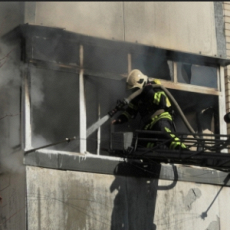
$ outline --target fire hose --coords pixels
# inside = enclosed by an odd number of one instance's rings
[[[182,119],[184,123],[188,129],[192,134],[196,136],[195,133],[195,132],[189,123],[185,116],[180,107],[172,95],[164,86],[156,84],[157,85],[152,85],[153,88],[159,88],[163,90],[169,98],[172,103],[173,106],[176,111],[178,112]],[[116,107],[107,114],[111,115],[109,116],[112,117],[119,111],[123,109],[125,105],[126,105],[133,99],[142,93],[143,89],[139,89],[128,97],[129,98],[125,98],[122,100],[118,100],[117,103]]]
[[[157,88],[162,90],[165,92],[169,99],[172,104],[173,108],[177,111],[185,125],[192,135],[197,139],[199,139],[199,137],[195,132],[189,123],[183,112],[175,99],[169,91],[163,86],[158,84],[156,84],[152,85],[153,88]],[[108,113],[110,117],[113,117],[117,112],[122,110],[129,102],[142,93],[143,89],[140,89],[135,92],[131,94],[128,98],[124,98],[123,100],[118,100],[117,103],[116,107]],[[230,142],[230,138],[228,138],[225,142],[221,144],[217,144],[212,146],[206,146],[207,149],[211,150],[222,149],[226,147]],[[224,120],[228,123],[230,123],[230,113],[228,113],[224,116]]]
[[[66,142],[68,143],[74,140],[76,140],[76,139],[75,135],[73,138],[65,138],[64,140],[54,143],[46,145],[32,149],[25,151],[25,154],[27,154],[31,152],[35,152],[34,151],[49,147],[60,144]]]

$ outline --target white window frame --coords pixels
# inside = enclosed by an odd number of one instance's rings
[[[186,91],[214,95],[218,95],[219,107],[219,115],[220,133],[225,135],[227,132],[227,126],[223,119],[226,111],[225,94],[224,71],[224,67],[221,66],[217,67],[217,81],[218,89],[214,89],[206,87],[191,85],[182,83],[178,83],[177,78],[177,62],[173,62],[173,70],[174,76],[172,81],[161,80],[162,84],[167,88]],[[84,78],[83,57],[84,52],[83,45],[80,45],[79,54],[80,59],[79,78],[79,140],[80,146],[79,153],[87,153],[87,119],[86,102],[84,84]],[[30,76],[28,64],[25,67],[23,75],[23,111],[24,115],[23,117],[24,137],[24,147],[25,151],[32,149],[32,138],[31,115],[31,108],[30,85]],[[132,57],[130,53],[128,53],[127,60],[128,67],[127,69],[128,73],[132,68]],[[98,144],[97,151],[96,155],[100,156],[99,154],[101,133],[99,128],[97,138]],[[98,111],[98,119],[100,119],[100,111]]]

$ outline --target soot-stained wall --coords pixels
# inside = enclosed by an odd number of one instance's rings
[[[212,56],[217,55],[217,46],[216,31],[215,10],[220,8],[214,8],[214,2],[123,2],[36,2],[36,5],[31,8],[34,13],[34,17],[28,18],[27,22],[32,24],[64,28],[67,30],[93,36],[110,39],[121,40],[131,42],[136,42],[147,45],[152,45],[160,47],[185,51],[195,53],[200,53]]]
[[[218,197],[218,202],[211,203],[218,192],[218,187],[200,185],[178,182],[176,187],[160,181],[152,180],[113,176],[62,171],[27,167],[27,177],[28,225],[33,229],[42,229],[47,226],[73,229],[77,227],[91,229],[96,225],[95,229],[119,229],[128,227],[140,229],[144,226],[153,230],[155,225],[160,229],[187,228],[177,212],[181,210],[190,217],[191,225],[195,228],[216,228],[220,224],[229,226],[227,215],[228,211],[225,199]],[[82,2],[74,3],[46,3],[38,2],[32,5],[34,12],[29,11],[27,7],[25,21],[39,25],[64,27],[68,30],[76,32],[104,38],[134,42],[194,52],[212,56],[216,54],[216,43],[214,29],[213,3],[190,3],[186,5],[182,3],[139,3],[86,3]],[[20,108],[20,81],[19,66],[5,65],[12,56],[8,47],[6,52],[1,52],[1,66],[3,83],[1,89],[2,109],[1,129],[4,134],[1,143],[1,171],[1,194],[4,210],[1,211],[1,225],[6,229],[25,229],[25,205],[24,201],[25,187],[25,171],[22,165],[21,138],[20,122],[22,114]],[[31,95],[31,99],[35,102],[33,106],[34,118],[40,121],[33,127],[35,131],[51,141],[56,141],[56,137],[64,138],[68,135],[73,135],[77,132],[78,108],[78,101],[73,86],[78,87],[77,74],[69,73],[70,76],[50,71],[40,73],[43,81],[36,79],[38,70],[34,71],[30,68],[31,86],[36,85],[38,91]],[[3,20],[9,22],[9,26],[3,26],[2,35],[22,22],[19,3],[0,3],[7,4],[7,8],[1,7]],[[103,81],[87,100],[91,100],[95,93],[98,98],[97,102],[105,102],[106,106],[102,108],[103,113],[109,107],[109,103],[116,101],[115,96],[121,95],[117,90],[109,100],[98,90],[104,85]],[[75,55],[75,51],[69,47],[67,54],[58,56],[57,62],[69,61],[68,56]],[[51,55],[53,50],[59,51],[60,46],[51,39]],[[191,11],[191,7],[197,12],[186,20],[180,20]],[[157,17],[152,21],[152,8],[156,13],[154,17],[160,13],[164,17]],[[36,55],[44,61],[51,61],[41,53]],[[190,31],[182,32],[187,25],[192,26]],[[223,189],[220,194],[229,195],[228,189]],[[54,96],[53,92],[58,93],[57,100],[52,103]],[[178,203],[174,203],[177,192],[185,195],[177,196]],[[89,75],[85,77],[85,85],[89,79],[93,77]],[[46,95],[41,96],[39,90],[45,90]],[[138,65],[146,69],[137,57]],[[36,110],[36,103],[40,104],[40,111]],[[152,25],[145,22],[149,21],[160,24]],[[175,27],[176,22],[181,22],[182,26]],[[198,28],[197,18],[202,20]],[[156,197],[162,191],[162,199]],[[205,205],[201,205],[197,202],[202,200]],[[147,12],[143,17],[141,9]],[[120,81],[110,85],[120,85]],[[175,36],[167,36],[169,32]],[[68,78],[68,81],[63,81],[64,77]],[[90,117],[87,122],[93,122]],[[9,75],[7,71],[14,71]],[[210,207],[205,207],[210,202]],[[137,18],[133,18],[136,12]],[[47,99],[43,102],[43,96]],[[206,221],[200,221],[201,217]],[[170,27],[165,28],[162,24]],[[52,131],[48,130],[51,125]],[[2,45],[1,50],[5,51]],[[111,12],[115,17],[111,17]],[[8,15],[13,18],[8,19]],[[109,125],[105,128],[109,130]],[[19,56],[15,59],[20,60]]]
[[[25,168],[23,164],[22,138],[21,133],[22,129],[21,124],[22,114],[21,105],[21,95],[22,89],[20,61],[20,48],[19,43],[9,43],[2,40],[0,42],[0,99],[1,103],[0,116],[0,130],[1,134],[0,143],[0,193],[1,199],[0,206],[0,228],[8,230],[25,229]]]
[[[10,1],[0,2],[0,23],[1,27],[0,32],[0,36],[4,35],[5,34],[13,29],[17,26],[24,23],[24,3],[19,1],[12,2]]]
[[[229,210],[229,202],[225,197],[230,195],[228,187],[222,188],[217,186],[186,182],[172,181],[144,178],[139,178],[88,173],[80,172],[51,170],[27,166],[27,189],[28,211],[28,225],[29,229],[42,229],[46,228],[55,229],[80,229],[111,230],[130,229],[134,230],[145,229],[170,230],[177,229],[181,230],[202,229],[216,229],[214,230],[226,229],[230,225],[228,216]]]
[[[165,50],[135,44],[88,37],[58,29],[52,28],[33,26],[24,26],[28,29],[26,35],[26,56],[33,64],[29,65],[30,88],[32,111],[31,115],[32,119],[32,144],[34,148],[57,142],[62,140],[67,137],[77,136],[77,140],[68,145],[61,145],[53,146],[54,149],[74,151],[79,151],[79,59],[79,48],[81,43],[83,47],[84,91],[86,110],[86,126],[88,128],[95,124],[99,118],[103,118],[111,110],[116,106],[116,101],[121,100],[131,94],[126,89],[126,85],[125,80],[128,73],[128,66],[131,65],[133,69],[137,68],[149,77],[172,81],[176,76],[173,75],[173,66],[172,61],[167,60],[167,51]],[[195,130],[201,132],[206,128],[213,132],[218,133],[218,126],[216,130],[210,127],[211,121],[208,128],[196,123],[202,124],[202,122],[197,120],[197,116],[204,110],[211,108],[215,114],[218,113],[218,97],[216,96],[194,93],[177,90],[170,90],[180,106],[185,113]],[[111,124],[111,119],[101,126],[101,137],[98,137],[96,131],[87,138],[87,152],[96,153],[98,146],[98,139],[100,139],[100,154],[108,154],[108,150],[110,146],[110,138],[111,132],[131,132],[142,128],[144,124],[137,115],[136,119],[132,120],[128,124],[113,126]],[[184,83],[192,85],[200,85],[215,88],[217,87],[217,68],[202,66],[203,62],[200,66],[191,64],[187,65],[191,70],[183,71],[182,64],[178,66],[178,81]],[[181,121],[178,114],[175,114],[175,118],[178,132],[188,132]],[[210,81],[203,80],[198,77],[206,74],[210,76]],[[218,123],[218,118],[215,116],[215,122]],[[113,118],[117,118],[118,113]],[[131,57],[129,61],[129,54]]]

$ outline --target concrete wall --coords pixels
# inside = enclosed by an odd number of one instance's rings
[[[228,229],[229,223],[228,212],[230,207],[228,203],[229,189],[216,186],[181,182],[176,182],[151,179],[126,177],[56,170],[27,166],[25,176],[25,169],[22,165],[22,160],[20,128],[20,100],[19,67],[15,68],[14,61],[9,54],[12,48],[1,44],[1,69],[0,95],[2,111],[0,129],[2,134],[0,143],[1,157],[0,194],[2,198],[0,217],[0,229],[26,229],[25,218],[25,212],[28,212],[28,229],[120,229],[155,229],[187,229]],[[62,27],[70,31],[104,38],[134,42],[151,45],[214,56],[218,51],[215,26],[215,11],[213,2],[171,2],[41,2],[2,2],[0,7],[1,35],[5,34],[21,23],[27,23],[55,27]],[[28,204],[28,210],[25,204],[25,193]],[[8,60],[12,60],[12,65],[7,66]]]
[[[17,1],[18,2],[13,2],[9,1],[11,2],[1,2],[0,5],[0,36],[10,31],[14,28],[20,24],[22,24],[24,21],[24,6],[23,2]]]
[[[217,47],[214,2],[35,2],[30,2],[25,4],[25,23],[54,27],[60,27],[70,31],[103,38],[127,41],[128,42],[136,42],[148,45],[196,53],[201,53],[205,55],[217,56]]]
[[[25,168],[22,162],[24,152],[21,149],[22,145],[21,144],[21,109],[20,105],[21,101],[21,84],[20,59],[20,49],[17,43],[13,44],[6,43],[1,40],[0,43],[0,99],[1,103],[0,118],[0,131],[1,135],[0,142],[0,194],[2,201],[0,204],[0,229],[9,230],[25,229]]]
[[[228,2],[224,2],[223,6],[224,12],[224,17],[225,29],[224,31],[226,39],[226,48],[227,58],[230,58],[230,3]],[[225,68],[225,83],[226,105],[226,112],[230,112],[230,68],[229,66]],[[228,133],[229,135],[230,133],[230,125],[229,123],[227,127]]]
[[[27,166],[27,191],[28,213],[28,229],[32,230],[39,229],[77,229],[112,230],[128,229],[137,230],[141,229],[174,230],[174,229],[183,230],[199,229],[228,230],[230,223],[228,216],[230,209],[230,202],[227,198],[230,194],[229,188],[195,183],[141,178],[137,178],[117,176],[71,171],[63,171]]]
[[[0,203],[0,230],[11,230],[26,229],[26,214],[25,216],[26,210],[25,189],[26,185],[24,168],[22,165],[22,156],[17,155],[17,161],[15,156],[8,160],[8,165],[15,164],[14,166],[14,170],[8,171],[0,174],[0,193],[2,200]],[[16,160],[18,166],[15,166],[16,164]]]

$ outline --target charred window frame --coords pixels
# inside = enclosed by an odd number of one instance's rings
[[[200,96],[201,101],[206,101],[207,107],[209,106],[207,102],[211,100],[215,102],[214,110],[219,114],[215,114],[215,118],[216,122],[215,127],[215,133],[227,134],[226,123],[222,121],[226,111],[225,94],[224,69],[223,65],[215,64],[201,64],[196,62],[192,63],[185,62],[181,61],[173,61],[173,75],[172,82],[161,79],[162,84],[171,91],[175,94],[175,99],[178,99],[178,103],[182,105],[182,111],[183,109],[187,110],[186,105],[183,106],[183,102],[185,99],[185,94],[189,95],[187,100],[193,99],[195,94],[195,98]],[[200,78],[196,83],[197,77],[203,77],[202,81],[203,80],[209,80],[208,84],[202,83]],[[181,68],[184,68],[185,79],[182,78]],[[204,75],[205,71],[213,74],[209,79],[210,74],[205,76]],[[194,110],[195,106],[191,106],[190,110]],[[190,80],[185,77],[189,77],[188,76],[190,70]],[[201,69],[200,73],[199,73],[197,69]],[[187,66],[191,69],[186,69]],[[191,81],[192,77],[194,81]],[[197,130],[199,133],[199,128]],[[199,100],[199,98],[196,99]]]
[[[31,65],[41,66],[45,69],[51,69],[57,71],[71,72],[71,74],[75,74],[78,79],[78,89],[76,86],[76,92],[79,96],[79,102],[77,106],[79,107],[79,136],[76,135],[79,140],[79,153],[85,153],[90,148],[87,145],[89,138],[87,138],[87,129],[91,124],[87,120],[88,108],[87,110],[88,103],[86,95],[86,86],[91,79],[103,79],[120,82],[123,86],[125,78],[131,69],[138,68],[151,78],[159,78],[164,86],[169,89],[184,93],[184,91],[195,93],[201,93],[205,95],[215,95],[218,99],[220,133],[226,134],[226,124],[222,121],[225,111],[224,80],[224,66],[216,63],[215,67],[217,72],[217,88],[213,88],[182,83],[178,81],[178,63],[183,62],[168,55],[166,50],[162,50],[149,47],[145,47],[135,44],[122,43],[122,45],[119,49],[121,53],[115,49],[121,45],[113,41],[100,42],[101,46],[97,44],[97,39],[91,37],[91,43],[88,42],[89,38],[88,38],[73,40],[65,40],[61,39],[61,44],[53,44],[58,48],[54,49],[58,57],[51,63],[48,57],[40,52],[36,54],[35,50],[30,54],[30,58],[27,58],[23,76],[24,80],[24,100],[25,144],[25,150],[33,149],[31,136],[32,132],[31,121],[31,100],[30,89],[31,85],[30,72]],[[99,69],[94,60],[100,60],[104,53],[111,52],[111,44],[116,44],[114,50],[115,54],[110,61],[111,66],[105,64]],[[46,44],[52,45],[52,41],[47,38],[38,39],[33,35],[33,41],[37,48]],[[101,130],[99,129],[95,137],[96,138],[95,151],[91,153],[100,155],[99,146],[101,142]],[[75,61],[63,59],[63,53],[62,46],[66,48],[76,58]],[[99,109],[101,104],[94,105],[96,109],[95,116],[95,122],[104,115]],[[92,48],[100,50],[99,55],[92,56]],[[111,100],[111,109],[116,101],[114,97]],[[52,58],[52,54],[49,46],[46,50]],[[72,49],[69,43],[74,44],[78,48]],[[108,127],[112,133],[115,127]],[[197,65],[196,61],[190,63]],[[125,128],[130,128],[128,124]],[[164,68],[167,68],[166,73]],[[120,65],[123,67],[119,69]],[[107,42],[109,44],[103,44]],[[113,63],[117,61],[115,65]]]
[[[118,84],[125,85],[123,80],[119,79],[115,79],[103,76],[104,77],[94,76],[95,75],[100,75],[99,73],[93,74],[86,70],[85,74],[83,69],[78,72],[74,74],[79,83],[78,88],[79,86],[79,104],[75,103],[76,106],[79,107],[79,116],[78,120],[79,124],[79,133],[76,129],[77,138],[79,137],[78,146],[72,145],[72,149],[67,151],[84,153],[88,151],[88,152],[99,155],[106,155],[105,150],[100,150],[101,144],[103,148],[104,147],[109,148],[110,140],[108,134],[114,131],[127,131],[127,127],[129,130],[130,124],[125,127],[115,128],[108,124],[104,127],[100,128],[94,132],[93,136],[87,137],[87,129],[91,126],[93,122],[97,122],[97,120],[92,120],[91,123],[88,123],[90,112],[92,105],[89,101],[88,95],[88,91],[87,85],[93,80],[94,87],[98,81],[98,86],[103,92],[104,88],[101,88],[101,81],[103,84],[107,84],[107,82],[114,82],[111,84]],[[167,81],[163,79],[161,79],[163,85],[170,89],[180,91],[181,89],[186,90],[190,92],[197,93],[203,93],[206,88],[206,95],[213,95],[219,97],[219,107],[220,119],[219,123],[221,124],[220,128],[220,132],[224,133],[225,129],[224,125],[221,119],[224,115],[223,105],[225,107],[225,101],[223,95],[224,85],[220,82],[221,69],[223,68],[216,68],[217,74],[217,78],[220,83],[218,85],[218,89],[213,90],[208,88],[198,86],[188,85],[185,88],[185,84],[176,82],[176,75],[175,66],[178,64],[174,62],[170,62],[174,66],[173,70],[174,70],[171,81]],[[33,101],[31,98],[31,79],[32,75],[31,70],[36,67],[29,66],[28,64],[27,75],[25,75],[25,92],[27,96],[25,97],[26,111],[26,131],[26,149],[29,149],[40,146],[34,146],[32,142],[32,133],[33,127],[30,125],[33,123],[31,119],[31,110]],[[95,110],[95,115],[92,117],[97,117],[98,120],[103,116],[102,111],[105,113],[101,107],[100,100],[97,100],[98,104],[94,104]],[[129,63],[131,54],[127,54],[127,63]],[[65,151],[65,148],[61,148],[60,145],[57,149],[60,151]],[[81,49],[80,53],[83,52],[83,45]],[[113,101],[115,105],[115,97],[113,97]],[[106,140],[103,139],[103,136],[107,138]],[[46,69],[47,72],[52,70]],[[103,132],[107,132],[104,136]],[[94,142],[91,146],[90,142]],[[103,143],[105,140],[107,144]],[[106,96],[102,99],[105,100]],[[76,94],[77,92],[77,86],[76,88]],[[104,131],[105,128],[108,131]],[[133,129],[128,131],[134,131]],[[92,147],[93,144],[96,147]]]
[[[119,74],[118,72],[112,73],[108,70],[107,73],[103,68],[99,68],[95,64],[95,60],[92,60],[92,53],[91,56],[89,46],[85,46],[81,44],[77,44],[78,48],[78,53],[76,53],[79,62],[73,66],[72,64],[64,65],[63,63],[51,62],[48,60],[41,60],[43,55],[40,50],[37,54],[36,48],[32,57],[25,66],[24,71],[24,113],[25,131],[24,129],[25,136],[24,140],[25,146],[25,151],[28,151],[32,149],[37,149],[41,146],[45,146],[49,144],[48,142],[43,142],[37,145],[33,139],[34,124],[33,120],[36,120],[32,114],[36,114],[36,108],[34,108],[34,103],[36,103],[36,91],[34,94],[35,87],[33,87],[36,83],[36,79],[35,75],[39,75],[38,72],[44,72],[40,73],[40,77],[48,83],[47,78],[51,77],[51,75],[61,75],[58,73],[62,72],[66,74],[65,79],[67,80],[69,74],[76,77],[78,84],[76,88],[76,94],[78,94],[78,103],[73,104],[80,110],[77,118],[78,122],[78,129],[75,134],[76,140],[76,144],[69,143],[71,147],[66,150],[58,145],[58,148],[52,148],[52,150],[75,152],[86,153],[87,151],[87,143],[91,139],[87,137],[87,129],[91,124],[87,123],[87,114],[88,114],[86,102],[87,98],[86,91],[87,80],[91,78],[98,79],[104,79],[103,81],[108,79],[112,81],[120,81],[124,80],[124,73]],[[96,139],[98,143],[102,142],[100,130],[98,130]],[[55,143],[61,139],[51,139],[50,144]],[[42,123],[36,127],[37,130],[41,128]],[[125,65],[126,67],[128,60],[126,55]],[[107,107],[106,114],[108,112],[111,107]],[[56,118],[50,117],[51,122]],[[38,45],[38,38],[36,38],[36,45]],[[114,63],[111,63],[111,67],[114,68]],[[102,66],[108,68],[107,64]],[[46,39],[41,39],[43,45],[43,40],[48,40]],[[42,139],[46,139],[41,134]],[[108,87],[109,91],[113,88]],[[42,120],[42,114],[39,119]],[[99,156],[100,151],[97,151]],[[96,107],[101,105],[99,103]],[[87,53],[87,48],[89,49]],[[120,71],[119,68],[116,69]],[[115,105],[116,100],[114,100]],[[118,66],[119,62],[116,65]],[[122,81],[122,85],[124,85]],[[64,139],[63,135],[62,139]]]
[[[195,65],[187,63],[183,63],[179,62],[177,64],[177,77],[178,83],[183,83],[200,86],[216,89],[217,90],[218,89],[217,80],[217,68],[215,67],[200,65]]]

